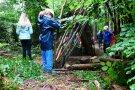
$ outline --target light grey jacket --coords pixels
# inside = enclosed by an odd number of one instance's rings
[[[31,39],[31,35],[33,32],[32,26],[17,26],[16,32],[19,36],[19,39],[23,40],[24,39]]]

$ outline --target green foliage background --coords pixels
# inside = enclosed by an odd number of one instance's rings
[[[135,1],[133,0],[67,0],[66,4],[64,7],[63,13],[63,17],[69,17],[69,12],[74,12],[78,9],[83,5],[84,9],[85,10],[89,13],[85,16],[77,16],[75,20],[77,21],[74,23],[79,22],[87,20],[89,21],[91,26],[94,28],[94,25],[96,22],[97,26],[97,30],[102,30],[105,23],[110,21],[112,23],[112,27],[114,26],[114,22],[111,20],[115,18],[114,13],[111,17],[109,14],[108,8],[106,7],[106,3],[108,3],[112,12],[117,11],[117,15],[116,16],[120,15],[119,18],[121,21],[121,32],[120,34],[116,36],[116,44],[108,48],[108,54],[113,57],[116,58],[116,56],[121,59],[129,61],[131,61],[127,66],[126,70],[125,68],[126,73],[130,76],[127,82],[131,90],[135,90],[135,83],[134,85],[135,79],[134,74],[135,68],[135,64],[134,60],[135,56],[135,22],[135,10]],[[59,17],[61,10],[62,7],[65,1],[66,0],[4,0],[4,2],[0,3],[0,42],[9,43],[10,46],[12,44],[17,46],[21,44],[15,44],[18,43],[18,37],[15,32],[16,30],[16,26],[21,12],[26,12],[32,24],[34,31],[32,38],[34,44],[34,42],[38,43],[39,28],[36,23],[38,14],[40,11],[47,7],[54,9],[55,14],[55,18]],[[23,68],[31,65],[31,62],[26,63],[25,61],[14,59],[5,58],[7,59],[0,58],[0,61],[4,63],[0,63],[0,72],[14,81],[17,81],[22,82],[25,78],[29,78],[33,77],[34,78],[40,75],[38,74],[30,74],[33,73],[30,69],[38,69],[41,67],[35,63],[32,65],[36,67],[34,68],[35,67]],[[112,66],[109,66],[111,65],[106,63],[104,64],[102,69],[106,71],[110,76],[115,78],[111,78],[115,80],[118,76],[118,68],[116,68]],[[131,22],[127,21],[131,19],[133,19],[132,23],[129,23]],[[29,71],[28,73],[24,73],[21,71],[25,70],[23,71]],[[19,50],[17,47],[14,51]],[[14,73],[14,71],[17,75],[16,77]],[[117,67],[120,66],[115,64],[114,66],[116,65]],[[68,28],[71,25],[67,25]],[[115,77],[114,73],[117,73]],[[68,23],[70,24],[70,20]],[[22,66],[21,68],[18,66]],[[41,72],[39,71],[37,70],[37,72]],[[118,2],[121,1],[121,3]],[[66,29],[66,24],[65,27]],[[6,74],[9,73],[11,74]]]

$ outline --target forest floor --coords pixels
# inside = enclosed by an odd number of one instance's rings
[[[68,73],[59,73],[52,75],[51,75],[44,73],[42,74],[46,77],[45,78],[41,80],[33,79],[29,79],[24,81],[23,84],[20,85],[20,90],[92,90],[94,89],[91,89],[91,85],[87,84],[88,85],[84,87],[83,85],[82,87],[83,83],[90,83],[86,80],[87,81],[83,80],[80,80],[74,73],[70,73],[70,72]],[[98,44],[95,44],[95,48],[97,56],[103,55],[103,50],[98,48]],[[10,57],[14,57],[10,54],[5,54],[3,55],[4,52],[2,52],[1,51],[0,56]],[[35,61],[40,64],[42,64],[41,61],[41,57],[39,57],[34,60]]]
[[[35,80],[25,80],[24,82],[20,87],[21,90],[91,90],[91,86],[90,85],[86,87],[83,87],[82,84],[83,83],[85,82],[81,81],[76,81],[78,80],[77,76],[76,76],[72,73],[62,73],[53,75],[43,74],[47,77],[46,78],[42,80],[37,80],[39,81]],[[97,44],[95,44],[96,53],[97,55],[101,55],[103,54],[103,50],[99,49]],[[36,61],[41,64],[41,59],[39,56],[39,59]]]
[[[71,74],[62,74],[58,75],[58,74],[54,76],[54,75],[43,74],[46,76],[46,79],[38,81],[34,80],[28,80],[24,81],[24,82],[20,87],[21,90],[75,90],[73,89],[78,90],[90,90],[90,87],[85,88],[80,85],[82,85],[81,83],[83,82],[72,82],[72,81],[77,79],[77,77],[75,75]]]
[[[93,89],[93,84],[97,84],[93,81],[97,80],[99,80],[94,78],[98,77],[95,75],[92,76],[90,75],[92,72],[91,70],[88,71],[90,74],[89,74],[87,73],[91,79],[83,79],[76,76],[77,75],[72,72],[79,72],[74,70],[72,71],[67,72],[65,70],[63,74],[63,72],[52,74],[54,75],[50,75],[45,73],[40,73],[43,74],[44,78],[39,80],[35,78],[36,79],[28,79],[23,82],[24,83],[20,85],[20,90],[98,90],[97,87]],[[98,44],[95,44],[95,51],[98,59],[101,55],[103,55],[104,54],[103,49],[104,48],[99,49]],[[12,58],[16,56],[14,55],[3,50],[3,52],[1,49],[0,53],[0,57],[1,56],[4,58],[10,57]],[[118,85],[114,85],[116,84],[112,85],[117,89],[112,89],[115,90],[129,90],[127,89],[119,89],[122,88]],[[37,58],[33,60],[37,62],[37,63],[42,64],[40,55],[39,57],[35,57]],[[100,81],[100,85],[101,84],[105,82]],[[81,70],[81,72],[87,72],[85,71]],[[99,73],[98,76],[100,79],[100,77]]]

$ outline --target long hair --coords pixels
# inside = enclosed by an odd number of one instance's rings
[[[31,24],[26,14],[24,13],[22,13],[20,17],[18,22],[18,26],[31,26]]]

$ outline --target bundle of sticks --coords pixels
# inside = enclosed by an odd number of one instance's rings
[[[72,26],[72,30],[68,30],[69,28],[66,29],[61,37],[60,37],[58,42],[59,42],[58,46],[55,51],[55,59],[58,63],[60,60],[62,67],[63,67],[67,59],[70,55],[76,46],[77,46],[78,43],[78,41],[81,46],[81,41],[82,43],[80,36],[81,38],[82,32],[83,31],[85,27],[88,22],[88,20],[87,20],[82,23],[81,24],[77,23]],[[80,12],[78,15],[82,14],[83,16],[87,13],[82,10],[84,10],[83,6],[85,5],[83,3],[82,5],[79,12]],[[74,18],[76,17],[69,17],[69,19],[65,18],[67,19],[61,19],[61,21],[67,20],[71,20],[71,25],[73,21],[74,23]],[[76,9],[74,13],[75,14],[77,9]],[[70,33],[68,32],[71,31]]]

